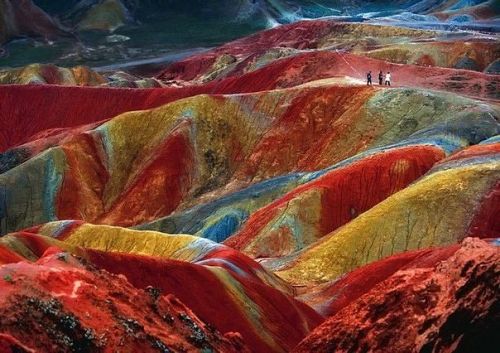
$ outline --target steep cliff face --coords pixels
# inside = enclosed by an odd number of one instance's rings
[[[447,259],[432,266],[421,268],[418,264],[418,260],[413,260],[416,266],[399,270],[329,319],[300,344],[293,352],[383,352],[389,350],[393,352],[495,352],[497,348],[495,344],[499,315],[498,304],[500,279],[498,275],[500,255],[499,248],[478,240],[466,239],[458,250]]]

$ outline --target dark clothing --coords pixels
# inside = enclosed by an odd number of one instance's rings
[[[368,73],[367,76],[367,85],[372,85],[372,77],[371,73]]]
[[[383,85],[383,75],[381,72],[378,77],[379,79],[379,85]]]

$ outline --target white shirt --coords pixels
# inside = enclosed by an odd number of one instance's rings
[[[386,74],[385,77],[385,81],[389,81],[390,83],[391,79],[391,74]]]

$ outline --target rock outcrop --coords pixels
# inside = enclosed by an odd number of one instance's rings
[[[479,240],[468,238],[454,254],[447,259],[430,267],[419,268],[417,260],[415,266],[397,271],[322,324],[292,352],[305,352],[385,352],[389,350],[394,353],[405,352],[496,352],[495,336],[498,329],[499,313],[499,299],[500,278],[499,274],[500,252],[498,247]]]
[[[147,290],[153,288],[159,293],[173,295],[184,303],[202,320],[224,334],[238,331],[254,352],[288,352],[322,321],[320,315],[306,305],[292,298],[293,289],[249,258],[234,250],[210,241],[186,235],[168,235],[160,233],[133,231],[115,227],[96,226],[72,222],[63,222],[45,225],[37,229],[10,235],[0,240],[0,248],[4,248],[4,254],[0,253],[0,262],[17,261],[14,254],[33,260],[43,255],[50,248],[55,246],[77,255],[91,265],[125,277],[135,287]]]
[[[134,287],[122,276],[113,275],[105,271],[86,267],[68,254],[50,248],[36,263],[21,262],[2,266],[0,270],[0,331],[0,346],[3,352],[113,352],[119,350],[123,352],[167,352],[171,351],[196,352],[207,350],[219,352],[250,352],[238,333],[230,333],[225,337],[198,319],[190,309],[172,295],[162,295],[153,289],[141,290]]]

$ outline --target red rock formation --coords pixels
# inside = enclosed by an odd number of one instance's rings
[[[474,158],[481,157],[485,157],[490,156],[496,153],[500,153],[500,143],[491,143],[489,144],[480,144],[468,147],[448,157],[444,163],[447,163],[451,161],[457,161]]]
[[[172,295],[161,296],[159,292],[153,290],[145,291],[136,289],[122,276],[111,275],[107,272],[86,268],[70,256],[51,249],[35,263],[22,262],[0,267],[0,347],[3,352],[118,352],[198,352],[204,349],[220,352],[248,352],[240,336],[234,333],[228,333],[225,337],[198,319],[191,310]]]
[[[14,252],[7,248],[2,245],[0,245],[0,265],[3,264],[13,263],[16,262],[21,261],[24,259],[23,258]]]
[[[485,235],[490,238],[495,238],[500,237],[500,180],[485,197],[481,203],[481,206],[471,223],[468,236],[483,236]]]
[[[134,287],[145,289],[152,288],[159,293],[173,295],[184,303],[202,320],[223,333],[239,332],[253,352],[288,352],[295,346],[314,328],[322,322],[321,316],[308,306],[281,291],[292,292],[285,284],[279,283],[276,277],[268,273],[257,263],[240,253],[230,248],[222,247],[199,259],[196,263],[122,253],[105,252],[91,249],[74,249],[75,253],[96,268],[103,269],[115,274],[125,276]],[[42,256],[50,249],[51,243],[48,239],[32,233],[22,232],[11,235],[12,242],[21,242],[35,257]],[[0,263],[5,263],[21,261],[17,254],[1,257],[5,254],[0,251]]]
[[[145,165],[139,175],[135,175],[127,189],[113,205],[109,210],[103,203],[103,194],[110,175],[104,166],[105,158],[101,143],[96,135],[86,134],[79,135],[63,147],[67,161],[70,167],[64,179],[58,198],[58,207],[57,211],[59,219],[79,219],[83,213],[89,221],[126,226],[137,223],[137,220],[129,217],[130,214],[160,216],[172,212],[178,205],[189,190],[192,177],[194,158],[190,136],[189,126],[179,126],[159,147],[153,159],[144,161]],[[79,204],[86,204],[83,210],[73,207]]]
[[[300,296],[301,300],[312,306],[325,317],[329,317],[335,314],[365,294],[368,293],[377,285],[390,277],[399,270],[411,268],[433,268],[441,261],[445,260],[454,254],[460,248],[459,244],[447,247],[434,249],[427,249],[402,253],[390,257],[367,265],[353,271],[338,280],[323,286],[303,290],[304,294]]]
[[[315,48],[322,37],[331,32],[339,24],[332,21],[314,20],[316,21],[305,21],[278,27],[271,30],[257,33],[229,43],[206,53],[193,56],[171,65],[161,73],[157,77],[163,80],[181,80],[188,81],[192,80],[202,73],[206,72],[215,62],[219,55],[228,54],[242,56],[262,54],[271,48],[278,47],[288,47],[300,49]]]
[[[496,352],[498,347],[496,337],[499,327],[499,322],[500,249],[483,241],[468,237],[456,252],[446,260],[439,263],[435,262],[444,254],[439,254],[421,267],[415,259],[416,266],[400,270],[383,281],[322,324],[292,352],[298,353],[322,352],[417,352],[421,353],[430,352]]]
[[[449,91],[472,96],[499,99],[498,90],[500,79],[498,75],[488,75],[472,71],[393,64],[378,60],[350,54],[328,51],[306,52],[306,53],[275,61],[257,70],[243,74],[237,73],[220,81],[215,81],[204,85],[175,88],[147,89],[141,90],[79,87],[27,86],[0,86],[0,152],[12,147],[31,141],[36,135],[46,130],[45,137],[60,133],[62,129],[93,123],[110,118],[126,111],[152,108],[179,99],[203,93],[246,93],[297,86],[311,81],[339,76],[349,76],[364,79],[365,71],[374,70],[392,71],[395,86],[404,85]]]
[[[486,238],[495,238],[500,237],[500,182],[497,182],[492,188],[490,192],[486,195],[481,203],[481,207],[477,211],[469,229],[468,236]],[[459,162],[464,160],[491,156],[496,153],[500,153],[500,143],[492,143],[490,144],[481,144],[469,147],[451,156],[446,160]]]
[[[469,71],[426,66],[435,64],[431,54],[449,58],[440,64],[446,67],[456,67],[463,58],[471,58],[477,65],[476,70],[482,70],[492,62],[498,55],[496,47],[488,42],[470,44],[464,40],[451,42],[430,40],[438,35],[436,32],[405,29],[389,26],[343,23],[331,20],[304,21],[282,26],[258,33],[224,45],[213,50],[192,56],[169,66],[157,76],[164,81],[177,80],[199,82],[207,82],[216,79],[221,80],[216,86],[219,92],[246,92],[299,85],[309,81],[336,76],[350,76],[364,81],[367,71],[391,71],[393,78],[393,84],[413,86],[457,92],[467,95],[500,99],[497,88],[500,84],[498,77]],[[414,46],[425,45],[418,42],[422,39],[429,40],[420,58],[404,61],[406,49],[410,54]],[[410,43],[408,48],[399,48],[402,39]],[[401,65],[396,63],[415,63],[419,65]],[[238,78],[245,77],[245,81]],[[359,45],[359,50],[354,49]]]
[[[348,76],[363,80],[367,71],[391,71],[394,86],[409,86],[448,91],[471,96],[499,99],[497,88],[500,84],[500,80],[497,75],[489,75],[473,71],[433,67],[424,67],[416,65],[402,65],[356,55],[331,51],[312,51],[275,61],[259,69],[240,76],[231,76],[216,83],[215,88],[220,92],[236,91],[241,92],[250,92],[258,90],[264,90],[282,87],[292,87],[316,80],[339,76]]]
[[[23,344],[13,337],[7,334],[0,334],[0,352],[5,353],[37,353],[36,351],[30,348]]]
[[[46,138],[61,133],[61,129],[71,128],[108,119],[126,111],[147,109],[159,106],[178,99],[204,92],[207,88],[199,87],[188,87],[184,89],[167,88],[138,90],[109,88],[44,86],[17,86],[0,86],[0,152],[17,145],[22,144],[42,136]]]
[[[242,251],[248,251],[253,257],[273,257],[281,254],[279,234],[272,234],[264,239],[258,240],[265,252],[258,252],[246,248],[264,228],[272,222],[277,223],[276,219],[293,200],[299,200],[307,194],[315,191],[321,194],[321,204],[313,212],[314,216],[305,217],[304,223],[309,224],[317,228],[317,235],[323,236],[342,226],[394,193],[404,188],[409,184],[424,174],[438,161],[444,157],[444,152],[438,148],[427,146],[412,146],[403,148],[391,150],[355,161],[348,165],[331,171],[319,178],[295,189],[279,199],[253,213],[240,231],[224,242],[226,245]],[[311,229],[303,230],[309,238],[313,236]],[[319,223],[314,225],[313,218],[319,218]],[[317,217],[316,212],[321,212]]]
[[[99,222],[107,224],[130,225],[137,224],[140,219],[129,218],[130,214],[160,216],[174,211],[190,190],[194,177],[195,152],[191,138],[191,127],[189,122],[185,122],[178,125],[172,133],[159,147],[153,159],[147,162],[140,175],[136,176],[126,192],[120,196],[113,207],[107,213],[100,217]],[[127,218],[127,223],[122,221]]]
[[[219,261],[219,266],[202,266],[185,262],[124,254],[117,254],[86,250],[88,258],[94,265],[114,273],[125,275],[132,284],[139,288],[156,287],[163,293],[172,293],[184,303],[205,322],[209,323],[222,333],[239,332],[253,352],[287,352],[297,345],[307,334],[322,321],[321,317],[306,305],[265,284],[260,280],[253,279],[240,271],[230,271],[232,266],[228,266],[231,275],[236,277],[245,296],[229,290],[230,286],[223,284],[230,281],[217,269],[223,261]],[[250,317],[248,310],[242,310],[242,301],[253,310],[258,314]]]

